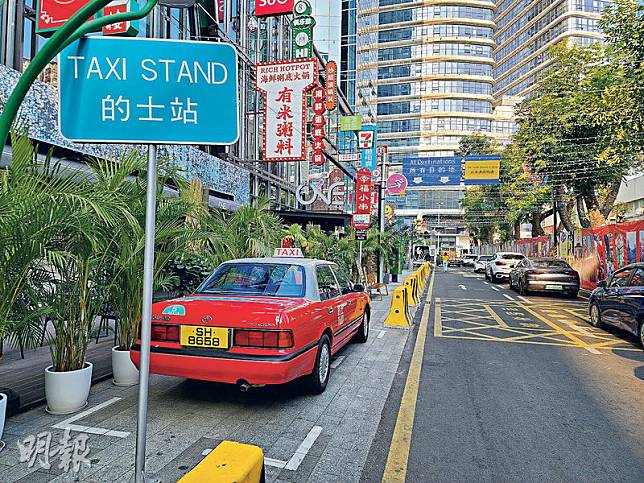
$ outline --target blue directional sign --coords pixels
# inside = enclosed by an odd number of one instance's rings
[[[461,181],[461,164],[462,158],[458,157],[413,157],[403,159],[403,173],[407,178],[409,186],[432,186],[459,185]]]
[[[222,43],[179,41],[154,39],[89,37],[70,44],[59,56],[59,122],[62,135],[72,141],[174,144],[234,144],[239,135],[237,54],[232,46]]]

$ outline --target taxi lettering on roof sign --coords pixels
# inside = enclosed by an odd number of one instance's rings
[[[294,247],[290,248],[275,248],[273,257],[292,257],[303,258],[303,254],[300,248]]]

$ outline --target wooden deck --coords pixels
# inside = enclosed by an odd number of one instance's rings
[[[25,349],[25,359],[20,359],[20,350],[16,349],[5,350],[5,354],[0,360],[0,392],[5,392],[9,395],[8,415],[41,404],[45,402],[44,371],[51,363],[50,351],[48,345],[34,349]],[[112,372],[111,363],[111,349],[113,345],[113,333],[100,338],[98,345],[93,338],[88,346],[87,361],[93,363],[93,383],[111,377]]]

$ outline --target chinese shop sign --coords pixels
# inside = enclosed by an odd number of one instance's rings
[[[367,168],[362,167],[356,172],[356,190],[355,211],[353,217],[353,226],[357,229],[368,229],[371,224],[371,196],[372,186],[371,171]]]
[[[344,173],[339,169],[337,168],[332,170],[329,176],[329,180],[330,186],[338,185],[342,187],[342,190],[337,190],[331,193],[332,204],[341,206],[345,204],[344,177]]]
[[[127,21],[125,22],[119,22],[107,25],[102,28],[103,35],[115,35],[136,36],[138,33],[138,28],[132,25],[132,22]],[[115,0],[103,8],[103,17],[116,14],[132,12],[138,9],[136,2],[132,2],[129,0]],[[135,10],[132,9],[133,4]]]
[[[255,16],[258,17],[274,16],[278,15],[289,14],[293,12],[294,5],[293,4],[293,0],[255,0]]]
[[[255,86],[257,90],[262,91],[264,99],[264,110],[263,149],[264,161],[301,161],[306,160],[305,138],[306,126],[306,92],[317,84],[317,59],[301,59],[297,60],[256,64]]]
[[[326,110],[331,111],[335,109],[336,105],[336,92],[337,70],[337,66],[335,61],[328,61],[325,68],[326,72],[325,86],[326,88]]]
[[[51,35],[91,0],[38,0],[37,4],[36,19],[36,33],[44,35]],[[88,21],[93,19],[95,17],[91,17]]]
[[[326,133],[324,129],[325,123],[324,113],[326,109],[325,104],[325,90],[321,87],[317,86],[312,92],[312,96],[313,100],[312,105],[312,109],[314,113],[312,120],[313,154],[312,161],[314,165],[319,166],[323,165],[325,161],[324,150],[324,138]]]
[[[315,25],[315,20],[311,15],[312,9],[310,3],[306,0],[296,0],[293,9],[293,20],[291,21],[292,35],[292,59],[310,58],[314,56],[313,49],[313,28]]]
[[[132,38],[87,37],[71,44],[60,53],[58,62],[60,79],[59,100],[59,122],[62,135],[70,140],[84,142],[99,142],[193,144],[232,144],[237,141],[239,129],[238,108],[237,53],[229,44]],[[216,119],[217,129],[212,128]]]

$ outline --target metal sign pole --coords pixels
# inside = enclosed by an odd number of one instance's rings
[[[135,463],[135,483],[141,483],[145,481],[145,470],[148,396],[151,334],[151,318],[154,276],[155,236],[157,173],[156,159],[157,155],[157,145],[149,145],[148,150],[146,200],[145,241],[143,277],[143,288],[140,353],[138,406]],[[157,37],[160,24],[160,13],[158,5],[152,12],[151,19],[151,37]]]
[[[381,155],[381,170],[379,196],[379,228],[380,234],[384,233],[385,229],[385,216],[384,212],[385,208],[386,180],[386,155],[383,148]],[[384,256],[382,248],[382,235],[379,236],[381,245],[379,248],[379,283],[384,283]]]
[[[364,278],[363,277],[362,270],[362,254],[363,242],[362,239],[359,243],[359,271],[360,279]]]

